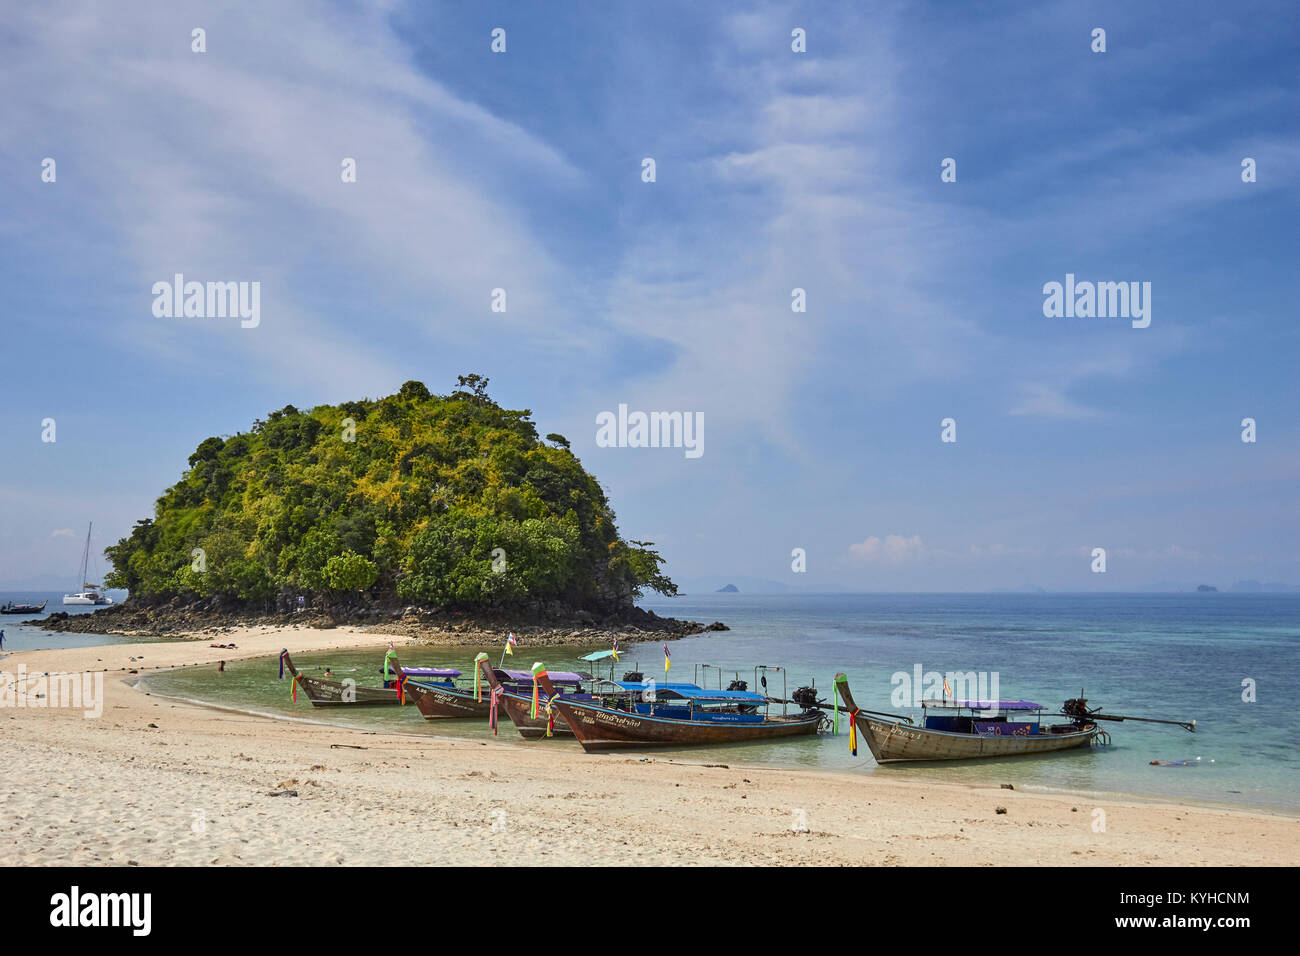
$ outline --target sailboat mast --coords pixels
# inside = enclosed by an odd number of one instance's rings
[[[80,571],[80,583],[78,586],[78,590],[82,589],[86,587],[85,579],[88,572],[88,559],[91,537],[91,533],[93,529],[93,520],[88,527],[88,532],[83,553],[83,558]]]

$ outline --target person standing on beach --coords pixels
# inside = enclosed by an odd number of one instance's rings
[[[4,650],[3,649],[4,639],[4,633],[3,629],[0,629],[0,651]]]

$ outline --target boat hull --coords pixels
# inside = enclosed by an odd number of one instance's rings
[[[466,718],[487,718],[490,713],[489,695],[485,686],[481,701],[476,699],[473,693],[447,688],[431,686],[408,680],[405,687],[405,695],[414,702],[421,715],[427,720]],[[498,716],[504,718],[504,714],[499,708]]]
[[[44,602],[40,605],[19,605],[0,608],[0,614],[33,616],[45,613],[44,612],[47,602]]]
[[[1026,736],[991,736],[935,731],[895,721],[889,721],[858,715],[857,725],[877,763],[1011,757],[1047,753],[1088,746],[1099,731],[1097,725],[1090,725],[1080,730],[1058,734],[1044,733]]]
[[[313,706],[322,707],[395,705],[399,703],[396,690],[391,688],[367,687],[299,674],[296,679]]]
[[[511,721],[522,736],[529,739],[546,738],[548,719],[544,711],[540,709],[538,718],[531,717],[531,699],[504,692],[501,697],[501,705]],[[573,732],[561,715],[554,721],[553,736],[573,736]]]
[[[718,745],[752,742],[815,734],[821,721],[821,713],[768,718],[760,722],[731,722],[725,719],[697,720],[668,719],[580,704],[560,698],[555,705],[585,750],[591,752],[637,748]]]
[[[88,606],[107,606],[111,604],[111,600],[102,596],[98,596],[94,598],[81,595],[65,595],[62,600],[63,605]]]

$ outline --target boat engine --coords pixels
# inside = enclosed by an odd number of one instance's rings
[[[642,672],[634,671],[624,673],[623,680],[625,682],[633,682],[640,683],[644,681],[644,676]]]
[[[728,691],[747,691],[748,688],[747,681],[736,679],[731,681],[728,687]]]
[[[805,712],[813,710],[820,709],[823,702],[819,700],[817,692],[815,688],[808,686],[804,686],[796,689],[791,696],[792,701],[799,705]]]
[[[1071,718],[1077,723],[1093,722],[1091,716],[1093,712],[1088,709],[1086,698],[1067,699],[1062,706],[1062,714]]]

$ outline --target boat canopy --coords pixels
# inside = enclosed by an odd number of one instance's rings
[[[1030,701],[1015,700],[982,701],[935,699],[922,700],[922,707],[933,707],[957,709],[1012,711],[1041,711],[1046,709],[1044,706]]]
[[[708,690],[694,684],[680,683],[661,684],[655,683],[654,690],[657,695],[700,701],[720,701],[753,704],[763,704],[768,700],[764,695],[750,691]],[[641,683],[633,682],[619,681],[614,683],[626,690],[638,691],[651,689]]]
[[[652,679],[650,682],[615,681],[611,682],[626,690],[650,690],[653,683],[653,690],[657,693],[677,693],[690,692],[703,693],[703,689],[692,683],[661,683]]]
[[[579,658],[581,660],[590,662],[594,662],[608,659],[615,656],[614,650],[604,650],[590,653]]]
[[[554,684],[579,684],[593,680],[592,675],[583,673],[569,672],[548,671],[548,676]],[[510,681],[531,683],[533,676],[532,671],[499,669],[496,674],[505,675]]]
[[[755,692],[746,691],[711,690],[696,688],[692,690],[679,690],[675,692],[683,698],[699,701],[720,701],[753,704],[763,704],[767,702],[767,698],[763,695]]]
[[[410,677],[439,677],[454,678],[462,675],[462,671],[451,668],[429,667],[403,667],[402,671]]]

